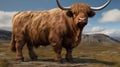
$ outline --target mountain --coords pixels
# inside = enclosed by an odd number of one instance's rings
[[[113,38],[119,41],[120,41],[120,37],[111,37]]]
[[[11,35],[12,33],[10,31],[0,30],[0,39],[3,40],[10,40],[11,39]]]
[[[99,44],[97,45],[104,44],[120,44],[120,41],[107,35],[103,34],[83,34],[82,39],[81,43],[82,41],[82,43],[91,44]]]
[[[116,38],[116,39],[104,34],[84,34],[83,33],[81,42],[87,44],[99,44],[97,45],[102,44],[116,44],[120,43],[120,40],[116,40],[119,38]],[[0,30],[0,40],[10,40],[11,39],[11,35],[12,33],[10,31]]]

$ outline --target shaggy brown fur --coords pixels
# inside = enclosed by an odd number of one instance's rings
[[[73,4],[70,11],[62,10],[58,8],[53,9],[48,11],[42,11],[34,12],[30,11],[22,12],[17,13],[13,18],[12,23],[13,21],[13,26],[12,37],[11,44],[10,46],[12,51],[16,52],[16,56],[18,60],[22,60],[24,59],[22,53],[22,49],[25,44],[27,44],[29,52],[31,59],[37,59],[37,56],[33,50],[33,46],[36,47],[40,46],[41,45],[45,46],[50,45],[52,45],[54,50],[56,54],[56,56],[55,60],[60,61],[61,59],[61,53],[62,47],[66,48],[67,54],[66,53],[66,58],[68,61],[72,61],[72,49],[77,46],[81,38],[82,31],[84,27],[87,23],[88,17],[90,17],[94,16],[95,13],[92,11],[90,9],[89,5],[81,3],[77,3],[79,4]],[[84,19],[81,19],[82,18]]]

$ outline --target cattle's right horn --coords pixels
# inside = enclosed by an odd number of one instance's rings
[[[99,7],[91,7],[91,10],[96,11],[104,9],[111,1],[112,0],[108,0],[105,4]]]
[[[56,0],[58,7],[63,10],[71,10],[71,8],[69,7],[62,7],[59,2],[60,1]]]

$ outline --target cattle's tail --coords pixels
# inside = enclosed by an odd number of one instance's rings
[[[15,41],[15,36],[16,35],[12,34],[12,37],[10,45],[10,49],[12,52],[16,52]]]

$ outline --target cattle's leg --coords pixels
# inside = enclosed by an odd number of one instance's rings
[[[33,49],[33,45],[29,44],[27,44],[28,49],[29,53],[29,57],[33,60],[37,60],[37,56]]]
[[[69,62],[73,62],[72,53],[72,49],[70,48],[66,48],[66,60]]]
[[[52,31],[51,33],[50,31],[49,40],[50,42],[53,47],[53,49],[56,55],[55,57],[55,61],[62,62],[62,59],[61,55],[62,47],[61,42],[62,40],[60,36],[59,35],[61,34],[58,35],[56,31]]]
[[[22,51],[23,47],[25,44],[25,42],[21,40],[22,41],[16,41],[16,59],[22,61],[24,61],[24,59]]]
[[[59,44],[55,44],[57,45],[53,46],[53,49],[56,55],[55,57],[55,61],[62,62],[61,52],[62,50],[62,46]]]

